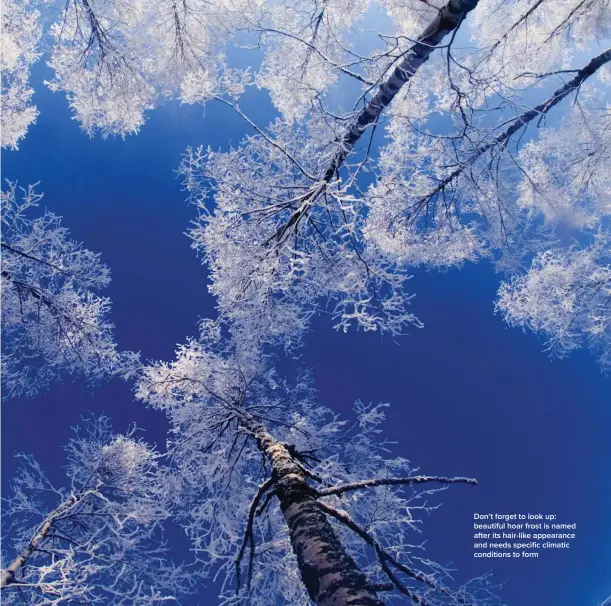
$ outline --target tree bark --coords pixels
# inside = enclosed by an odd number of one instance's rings
[[[471,10],[477,6],[478,0],[451,0],[439,10],[435,18],[404,55],[400,62],[396,65],[388,79],[382,84],[376,94],[367,103],[348,128],[341,141],[341,148],[336,154],[330,164],[323,178],[326,183],[330,181],[367,128],[375,123],[384,109],[388,107],[401,88],[413,77],[420,67],[424,64],[446,35],[456,29]]]
[[[5,588],[17,582],[16,576],[20,569],[26,564],[28,560],[48,534],[55,520],[73,506],[77,500],[76,496],[71,496],[65,501],[48,516],[41,525],[32,538],[24,551],[4,569],[0,573],[0,589]]]
[[[316,491],[307,483],[307,471],[294,460],[287,447],[271,436],[265,427],[246,412],[238,409],[237,413],[242,427],[253,436],[272,469],[274,489],[289,530],[291,541],[303,582],[312,600],[320,606],[382,606],[382,602],[365,575],[345,549],[326,516],[318,506]]]

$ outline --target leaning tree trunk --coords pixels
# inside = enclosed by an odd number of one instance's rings
[[[307,471],[294,460],[287,447],[272,437],[264,426],[241,409],[238,413],[241,426],[253,436],[272,469],[273,486],[289,530],[292,546],[304,584],[312,600],[320,606],[379,606],[383,604],[368,579],[345,549],[326,516],[317,505],[316,491],[307,483]]]
[[[341,140],[341,148],[333,158],[327,170],[323,179],[329,182],[367,128],[376,123],[380,115],[390,104],[397,94],[429,58],[446,35],[455,30],[469,13],[477,6],[478,0],[450,0],[446,5],[439,9],[437,15],[395,66],[390,75],[382,84],[377,92],[365,105],[350,125]]]
[[[404,54],[375,94],[365,105],[348,126],[340,139],[338,150],[331,159],[320,182],[314,191],[313,197],[320,193],[322,184],[329,184],[368,127],[375,125],[383,111],[387,108],[398,93],[411,79],[432,54],[447,35],[458,28],[467,15],[477,6],[479,0],[450,0],[447,4],[440,8],[436,16]],[[289,229],[297,225],[308,211],[309,205],[303,205],[276,231],[275,240],[280,241]]]
[[[5,588],[17,582],[16,577],[18,573],[26,564],[28,560],[46,538],[56,519],[64,514],[77,503],[77,496],[71,496],[50,514],[39,527],[26,547],[21,554],[10,563],[8,567],[0,571],[0,589]]]

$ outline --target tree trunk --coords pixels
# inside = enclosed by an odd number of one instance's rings
[[[26,548],[9,566],[0,572],[0,590],[16,582],[16,576],[20,569],[25,565],[27,561],[36,550],[40,544],[47,536],[56,518],[64,513],[76,503],[77,499],[75,496],[71,496],[49,515],[47,517],[36,532]]]
[[[312,600],[320,606],[383,606],[377,594],[352,557],[348,554],[327,518],[317,505],[316,491],[307,483],[307,471],[294,461],[287,447],[273,438],[264,426],[243,410],[237,410],[242,427],[252,435],[271,467],[275,490],[290,533],[291,541],[303,582]]]
[[[478,0],[450,0],[445,6],[441,8],[435,18],[418,38],[411,48],[404,54],[402,60],[396,65],[388,79],[382,84],[376,94],[371,98],[353,121],[342,138],[342,146],[331,162],[323,178],[328,183],[333,177],[364,132],[366,128],[376,123],[380,115],[401,89],[427,60],[446,35],[456,29],[464,19],[468,13],[476,7]]]
[[[320,182],[310,198],[315,199],[322,190],[321,185],[330,183],[366,129],[376,123],[380,115],[389,105],[401,89],[427,60],[446,35],[457,28],[469,12],[477,6],[478,0],[450,0],[447,4],[440,9],[433,20],[395,66],[390,76],[380,86],[376,94],[372,97],[349,125],[340,140],[339,149],[332,158]],[[288,231],[299,223],[304,215],[308,213],[309,204],[304,204],[284,224],[279,227],[273,239],[280,241]]]

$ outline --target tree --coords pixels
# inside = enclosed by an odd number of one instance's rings
[[[431,19],[415,40],[385,56],[386,67],[358,99],[352,112],[323,105],[321,84],[307,113],[296,123],[297,108],[265,130],[258,128],[241,146],[226,153],[188,149],[181,168],[191,200],[200,206],[199,224],[191,231],[193,242],[212,272],[211,292],[218,297],[219,310],[241,331],[253,330],[259,339],[291,344],[298,340],[322,301],[329,300],[336,327],[346,330],[349,326],[397,334],[420,324],[408,306],[412,296],[406,292],[406,280],[412,267],[444,268],[487,257],[495,260],[500,270],[512,272],[531,256],[558,244],[558,216],[548,211],[560,188],[567,200],[580,191],[577,207],[587,202],[589,218],[580,226],[590,232],[602,226],[608,215],[607,191],[608,128],[597,129],[597,120],[608,121],[603,94],[593,76],[604,75],[611,53],[608,49],[579,64],[566,49],[578,44],[584,31],[604,33],[610,22],[605,2],[572,2],[553,7],[547,2],[516,3],[496,2],[449,2],[438,9],[425,8]],[[569,97],[574,103],[555,135],[555,141],[580,141],[569,155],[544,153],[554,135],[547,133],[523,146],[535,134],[527,128],[553,121],[550,112]],[[372,152],[374,131],[388,113],[388,140],[377,160]],[[472,44],[465,49],[458,46],[459,26],[472,20]],[[572,166],[572,179],[539,181],[544,174],[553,175],[558,165]],[[326,56],[300,39],[304,57]],[[360,65],[377,65],[378,55],[354,62]],[[222,100],[246,118],[235,100]],[[537,193],[528,204],[524,195],[529,186]],[[505,15],[503,22],[489,16],[499,11]],[[373,170],[376,182],[363,174]],[[329,60],[329,69],[343,70]],[[299,94],[295,86],[285,93]]]
[[[562,357],[579,347],[585,341],[599,359],[602,368],[608,370],[611,364],[611,243],[609,232],[599,232],[591,245],[583,247],[575,245],[568,249],[551,249],[537,255],[526,273],[516,275],[501,285],[496,306],[510,325],[519,326],[543,334],[547,340],[547,346],[551,353]]]
[[[51,90],[65,92],[75,117],[89,135],[99,132],[104,136],[135,134],[145,121],[145,113],[169,98],[191,103],[206,100],[218,89],[238,91],[243,85],[244,73],[228,67],[222,51],[249,10],[249,3],[237,1],[169,0],[153,3],[136,0],[125,2],[90,0],[69,0],[61,7],[53,10],[44,2],[40,4],[40,10],[34,9],[30,0],[11,0],[3,6],[3,98],[2,107],[3,147],[15,148],[37,116],[37,109],[29,103],[33,90],[28,85],[32,65],[45,51],[55,76],[47,83]]]
[[[43,30],[39,22],[40,12],[32,7],[33,3],[28,0],[7,0],[2,7],[2,50],[0,64],[2,74],[0,127],[2,139],[1,144],[3,148],[17,149],[19,141],[25,136],[28,128],[36,119],[38,112],[31,102],[31,98],[34,92],[29,83],[30,68],[39,57],[38,44]]]
[[[123,604],[148,604],[173,600],[188,588],[194,576],[167,562],[164,545],[159,542],[160,525],[166,517],[157,453],[135,436],[133,429],[124,435],[113,434],[108,417],[87,419],[68,445],[67,487],[57,489],[47,478],[36,461],[29,455],[19,455],[22,465],[13,482],[11,495],[3,508],[5,544],[12,538],[16,557],[8,559],[0,574],[0,585],[3,603],[51,605],[80,603]]]
[[[411,535],[418,532],[417,514],[435,508],[426,502],[429,495],[454,483],[476,485],[475,479],[418,476],[405,459],[389,457],[388,444],[379,437],[385,405],[355,404],[356,420],[350,425],[316,402],[310,381],[303,375],[292,384],[276,375],[269,358],[258,351],[223,340],[220,325],[205,321],[200,338],[178,348],[176,360],[171,363],[155,363],[145,368],[135,391],[138,398],[167,412],[172,426],[169,445],[170,493],[175,496],[176,514],[181,517],[206,572],[222,576],[221,604],[270,604],[280,600],[293,604],[381,604],[380,591],[394,592],[418,604],[486,604],[494,601],[486,576],[453,590],[446,585],[449,572],[419,554],[420,547],[411,544]]]
[[[26,189],[18,189],[16,184],[7,182],[7,188],[2,193],[1,277],[2,283],[2,379],[5,396],[33,395],[46,388],[64,374],[82,374],[90,381],[95,382],[114,373],[127,373],[137,355],[117,352],[113,337],[113,326],[109,319],[110,301],[96,293],[110,282],[109,269],[100,262],[99,256],[70,239],[68,230],[61,225],[60,218],[47,211],[37,217],[31,217],[42,196],[31,186]]]

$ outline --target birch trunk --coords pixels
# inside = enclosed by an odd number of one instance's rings
[[[399,91],[414,75],[436,49],[446,35],[456,29],[471,10],[477,6],[479,0],[451,0],[440,9],[435,17],[395,66],[387,80],[383,82],[376,94],[370,99],[350,124],[341,139],[339,149],[331,160],[312,198],[314,199],[324,185],[330,183],[366,129],[376,123],[380,115],[390,104]],[[286,223],[278,229],[274,238],[280,241],[289,230],[298,224],[303,216],[308,212],[309,204],[303,204],[300,209],[293,213]]]
[[[441,8],[435,18],[418,38],[409,50],[405,53],[388,78],[380,87],[374,97],[370,99],[351,124],[342,138],[341,147],[331,162],[323,178],[326,183],[330,181],[367,128],[377,122],[380,115],[401,89],[427,60],[446,35],[456,29],[464,19],[468,13],[476,7],[478,0],[450,0],[445,6]]]
[[[28,560],[47,536],[55,520],[76,504],[77,500],[76,496],[71,496],[49,515],[41,525],[32,538],[24,551],[4,569],[0,573],[0,590],[16,582],[16,577],[21,568],[26,564]]]
[[[240,423],[255,439],[271,468],[275,491],[289,530],[291,541],[303,582],[312,600],[320,606],[382,606],[383,602],[377,596],[375,591],[352,557],[348,554],[327,518],[317,505],[317,494],[307,481],[307,471],[295,462],[285,445],[279,442],[268,433],[265,427],[243,410],[239,410]]]

